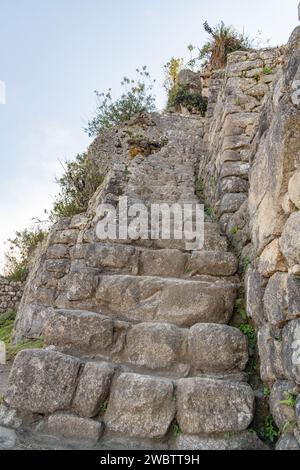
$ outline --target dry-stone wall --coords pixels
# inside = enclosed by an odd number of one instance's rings
[[[12,281],[4,277],[0,276],[0,315],[10,309],[16,309],[20,302],[23,292],[23,287],[24,289],[23,283],[17,282]]]
[[[300,449],[300,435],[299,431],[300,419],[300,294],[300,202],[299,198],[300,184],[300,95],[299,91],[300,79],[300,28],[296,28],[286,48],[282,68],[276,76],[272,92],[264,106],[258,128],[258,136],[254,144],[250,174],[249,205],[249,223],[252,248],[252,265],[248,271],[246,280],[248,312],[257,326],[262,380],[271,388],[270,403],[271,411],[282,436],[278,444],[279,449]]]
[[[206,143],[205,158],[200,162],[199,180],[202,181],[205,199],[220,221],[221,228],[236,245],[243,247],[249,240],[249,234],[245,227],[247,217],[247,202],[248,195],[251,146],[257,130],[264,103],[270,92],[274,78],[282,60],[283,48],[275,48],[249,52],[237,52],[230,55],[226,69],[214,72],[210,79],[209,98],[205,139]]]
[[[228,237],[240,259],[247,258],[248,269],[246,275],[247,312],[257,329],[262,382],[270,389],[270,410],[281,434],[277,449],[300,449],[300,116],[300,28],[296,28],[287,47],[231,54],[225,70],[214,71],[206,69],[200,78],[203,91],[208,97],[207,117],[159,114],[143,115],[95,140],[89,151],[89,157],[107,177],[91,200],[87,213],[61,221],[54,226],[44,250],[31,271],[19,310],[15,328],[15,340],[44,336],[46,346],[44,350],[24,351],[18,355],[12,370],[4,407],[0,408],[0,425],[20,418],[20,410],[30,415],[31,431],[87,441],[94,447],[101,443],[126,447],[193,449],[261,449],[265,447],[249,429],[254,418],[255,396],[245,374],[248,352],[246,337],[236,328],[229,326],[240,282],[237,272],[239,259],[229,251]],[[127,196],[130,203],[173,203],[198,202],[198,196],[206,202],[205,243],[202,250],[187,251],[184,241],[137,239],[133,241],[97,240],[96,228],[101,216],[97,209],[102,202],[117,206],[120,196]]]

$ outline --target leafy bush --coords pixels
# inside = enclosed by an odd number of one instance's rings
[[[96,115],[88,124],[86,131],[90,137],[99,135],[104,130],[123,123],[129,120],[137,114],[143,112],[150,112],[155,110],[155,98],[152,94],[153,88],[155,81],[152,80],[146,66],[141,70],[137,69],[137,79],[130,79],[125,76],[121,84],[126,90],[115,102],[112,97],[111,89],[106,93],[95,92],[97,99],[97,106]]]
[[[183,66],[183,59],[179,58],[174,58],[173,56],[168,63],[164,65],[165,80],[164,81],[164,87],[168,93],[175,87],[177,80],[178,75],[181,70],[182,70]]]
[[[168,108],[174,107],[176,108],[181,105],[187,108],[191,112],[194,110],[198,111],[203,117],[207,109],[207,100],[199,93],[190,91],[188,88],[177,85],[175,85],[169,94],[168,103]]]
[[[56,180],[60,187],[60,192],[54,202],[53,209],[50,218],[53,222],[61,217],[69,217],[86,211],[88,206],[89,201],[97,189],[102,183],[104,179],[104,176],[100,174],[98,168],[88,159],[86,154],[80,154],[72,161],[66,161],[64,168],[65,171],[62,177]]]
[[[31,230],[25,229],[25,230],[16,232],[14,239],[9,239],[8,242],[10,246],[8,251],[5,255],[5,273],[11,280],[24,282],[27,278],[30,258],[38,244],[44,240],[47,235],[47,232],[39,227],[37,227]]]
[[[189,67],[194,68],[197,63],[208,63],[215,69],[223,68],[226,64],[228,54],[240,50],[249,50],[252,46],[252,41],[244,33],[242,34],[238,33],[236,29],[232,26],[226,26],[223,21],[213,28],[212,29],[206,21],[204,27],[205,31],[209,34],[210,38],[201,49],[197,49],[197,53],[197,54],[194,58],[192,54],[196,49],[192,44],[188,48],[191,54],[191,58],[189,62]]]

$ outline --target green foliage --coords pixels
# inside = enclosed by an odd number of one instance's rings
[[[190,45],[188,48],[191,53],[191,58],[189,62],[190,67],[194,68],[197,63],[203,64],[204,63],[209,63],[213,69],[218,69],[226,66],[228,54],[240,50],[249,50],[252,46],[252,42],[244,33],[242,34],[238,33],[236,29],[232,26],[226,26],[223,21],[213,28],[210,27],[206,21],[204,27],[205,31],[209,34],[210,38],[203,46],[200,50]],[[195,51],[197,50],[196,56],[192,55]]]
[[[105,413],[107,409],[108,405],[108,400],[107,400],[101,404],[100,409],[100,413]]]
[[[178,438],[182,433],[181,429],[180,428],[180,427],[177,422],[176,422],[172,424],[171,433],[174,438]]]
[[[270,397],[271,391],[269,387],[268,386],[264,386],[263,389],[263,394],[265,398],[269,398]]]
[[[284,425],[282,430],[282,434],[287,433],[285,432],[291,431],[291,428],[295,428],[293,427],[297,426],[297,422],[295,421],[287,421]]]
[[[238,313],[243,320],[244,321],[248,320],[247,319],[247,313],[245,307],[245,300],[244,298],[240,298],[236,300],[235,305],[235,309],[236,313]]]
[[[201,93],[193,92],[186,87],[175,85],[172,89],[169,94],[168,103],[167,108],[175,107],[176,108],[181,105],[187,108],[191,112],[195,110],[203,116],[205,115],[207,108],[207,99],[202,97]]]
[[[255,348],[257,342],[257,338],[255,329],[249,324],[248,323],[246,324],[247,323],[240,325],[240,331],[247,336],[249,345],[251,348]]]
[[[285,393],[284,391],[285,398],[286,396],[285,400],[280,401],[280,404],[285,405],[292,408],[295,408],[296,406],[297,397],[291,393],[287,391]]]
[[[28,340],[21,342],[16,345],[12,345],[12,336],[16,312],[15,310],[10,310],[4,314],[0,318],[0,341],[4,342],[6,346],[7,358],[8,361],[13,360],[16,355],[21,351],[25,349],[38,349],[43,348],[44,342],[42,338],[34,340]]]
[[[102,131],[121,124],[129,120],[137,114],[143,112],[150,112],[155,110],[155,98],[152,93],[155,81],[152,80],[146,66],[145,65],[142,70],[136,69],[137,75],[137,79],[131,79],[124,77],[121,83],[125,90],[119,99],[113,100],[111,89],[106,93],[95,92],[97,99],[97,104],[96,115],[93,119],[89,121],[87,126],[86,131],[90,137],[99,135]]]
[[[245,274],[248,268],[251,264],[251,260],[249,256],[244,256],[242,260],[243,271]]]
[[[4,401],[4,395],[2,394],[0,394],[0,405],[3,405]]]
[[[266,65],[263,69],[263,74],[265,75],[269,75],[273,73],[273,69],[271,67],[267,66]]]
[[[52,221],[54,221],[61,217],[68,217],[87,211],[89,201],[97,189],[103,182],[104,178],[99,172],[98,168],[88,159],[86,154],[80,154],[72,161],[68,161],[65,163],[63,176],[56,180],[60,187],[60,191],[54,202],[53,209],[50,217]]]
[[[264,427],[261,434],[265,439],[272,443],[276,442],[277,438],[278,438],[279,434],[278,430],[271,415],[268,415],[265,420],[264,425]]]
[[[164,65],[164,75],[165,73],[164,87],[168,93],[175,87],[178,75],[181,70],[183,66],[183,59],[180,58],[176,58],[172,57],[169,62]]]
[[[47,235],[47,232],[38,226],[30,230],[26,229],[25,230],[16,232],[15,238],[8,240],[9,248],[5,256],[5,267],[4,267],[6,276],[11,280],[24,282],[27,279],[30,258],[38,244],[42,242]]]

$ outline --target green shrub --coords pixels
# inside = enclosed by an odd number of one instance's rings
[[[38,244],[42,242],[47,235],[47,231],[39,227],[30,230],[28,229],[16,232],[14,239],[8,239],[9,248],[5,256],[5,273],[8,278],[14,281],[19,281],[23,282],[27,279],[30,258]]]
[[[181,105],[187,108],[191,112],[194,110],[198,111],[203,117],[207,109],[207,99],[203,98],[200,93],[195,93],[191,92],[188,88],[176,85],[175,85],[169,94],[168,103],[168,108],[174,107],[176,108]]]
[[[240,325],[240,331],[247,336],[249,345],[252,349],[253,348],[256,346],[257,338],[255,329],[249,324],[247,323]]]
[[[263,438],[272,443],[276,442],[277,438],[278,438],[279,434],[278,430],[271,415],[268,415],[265,420],[264,425],[264,427],[261,434]]]
[[[197,49],[197,54],[194,58],[192,55],[188,65],[193,68],[194,68],[197,63],[203,64],[204,63],[209,63],[213,69],[218,69],[226,66],[228,54],[240,50],[249,50],[252,46],[252,41],[244,33],[242,34],[238,33],[236,29],[232,26],[226,26],[223,21],[213,28],[212,29],[206,21],[204,27],[205,31],[209,34],[210,38],[200,50],[190,45],[188,48],[191,54]]]
[[[130,79],[125,76],[121,84],[125,91],[120,98],[114,101],[112,97],[111,89],[106,93],[95,92],[97,99],[97,104],[96,115],[93,119],[89,121],[87,126],[86,131],[90,137],[99,135],[104,130],[121,124],[129,120],[137,114],[143,112],[150,112],[155,110],[155,98],[152,93],[155,81],[152,80],[146,66],[141,70],[137,69],[137,79]]]
[[[68,217],[87,211],[89,201],[97,189],[104,182],[104,176],[100,174],[98,168],[88,159],[86,154],[76,155],[74,160],[65,163],[65,171],[62,177],[56,180],[60,187],[60,191],[58,195],[55,199],[50,218],[53,222],[61,217]]]
[[[165,73],[164,87],[168,93],[175,87],[177,80],[178,75],[181,70],[183,66],[183,59],[179,58],[176,58],[172,57],[169,62],[164,65],[164,75]]]

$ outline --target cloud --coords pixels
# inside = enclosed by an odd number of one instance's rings
[[[21,146],[23,163],[17,174],[3,182],[1,191],[0,212],[1,229],[0,234],[0,273],[3,268],[4,254],[7,249],[6,240],[14,235],[15,231],[29,227],[33,225],[33,218],[37,217],[43,219],[45,210],[50,208],[58,188],[55,182],[55,177],[60,175],[63,171],[59,160],[63,161],[72,158],[78,153],[84,151],[89,143],[89,139],[81,132],[76,129],[63,127],[58,123],[47,122],[43,124],[25,139]]]

